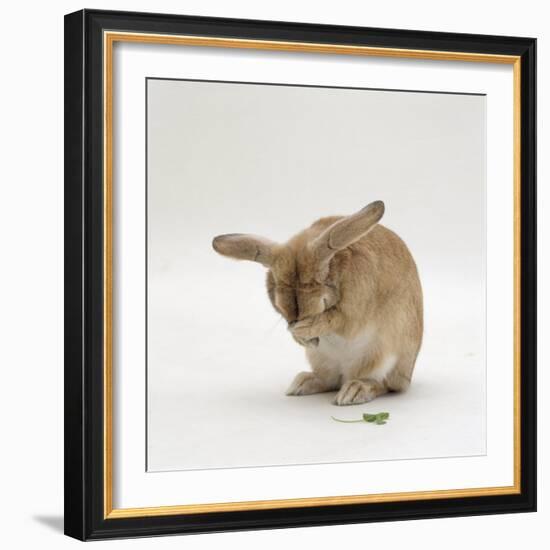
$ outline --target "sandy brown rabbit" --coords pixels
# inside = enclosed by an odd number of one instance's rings
[[[408,388],[421,344],[423,331],[423,303],[421,286],[415,263],[405,243],[393,232],[378,223],[384,212],[384,203],[377,200],[350,217],[323,217],[282,245],[254,235],[231,234],[214,237],[213,247],[220,254],[234,258],[259,262],[268,268],[267,283],[268,295],[274,307],[287,321],[289,330],[296,341],[304,346],[312,371],[300,372],[287,390],[287,395],[302,395],[339,390],[333,402],[338,406],[365,403],[389,391],[402,391]]]

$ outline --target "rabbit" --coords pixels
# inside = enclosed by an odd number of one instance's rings
[[[228,234],[215,237],[212,244],[215,251],[231,258],[258,262],[267,268],[267,292],[273,307],[283,316],[294,339],[304,347],[312,371],[299,372],[286,392],[289,397],[336,391],[333,404],[341,406],[366,403],[385,393],[404,391],[409,387],[423,335],[423,295],[416,264],[405,243],[391,230],[378,223],[386,210],[383,201],[374,201],[355,214],[346,217],[338,216],[321,218],[282,245],[265,238],[246,234]]]

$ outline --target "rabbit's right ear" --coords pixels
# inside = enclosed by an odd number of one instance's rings
[[[245,234],[227,234],[215,237],[212,242],[213,249],[221,254],[235,259],[244,260],[255,261],[260,263],[267,267],[272,265],[274,257],[274,250],[277,245],[276,243],[265,238],[253,235]]]
[[[374,201],[355,214],[342,218],[327,228],[310,244],[315,253],[320,263],[329,261],[335,253],[351,245],[369,232],[383,216],[385,209],[383,201]]]

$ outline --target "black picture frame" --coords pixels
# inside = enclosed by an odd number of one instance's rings
[[[536,218],[536,39],[492,36],[215,18],[144,13],[83,10],[65,16],[65,430],[65,534],[83,540],[321,525],[535,511],[536,506]],[[103,115],[103,34],[104,30],[131,32],[363,46],[446,52],[461,52],[518,56],[521,68],[520,187],[520,294],[521,374],[519,384],[521,442],[520,491],[516,494],[400,501],[190,514],[111,518],[105,517],[104,454],[104,233],[103,156],[104,138]]]

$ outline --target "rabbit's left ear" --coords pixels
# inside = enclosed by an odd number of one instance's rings
[[[339,220],[323,231],[311,244],[312,249],[317,257],[321,261],[328,261],[337,252],[349,246],[367,234],[383,216],[385,208],[383,201],[376,201],[371,203],[358,212],[352,215]]]
[[[272,265],[274,257],[274,251],[277,244],[269,239],[253,235],[245,234],[228,234],[215,237],[212,242],[213,249],[221,254],[235,259],[244,260],[255,261],[260,263],[267,267]]]

